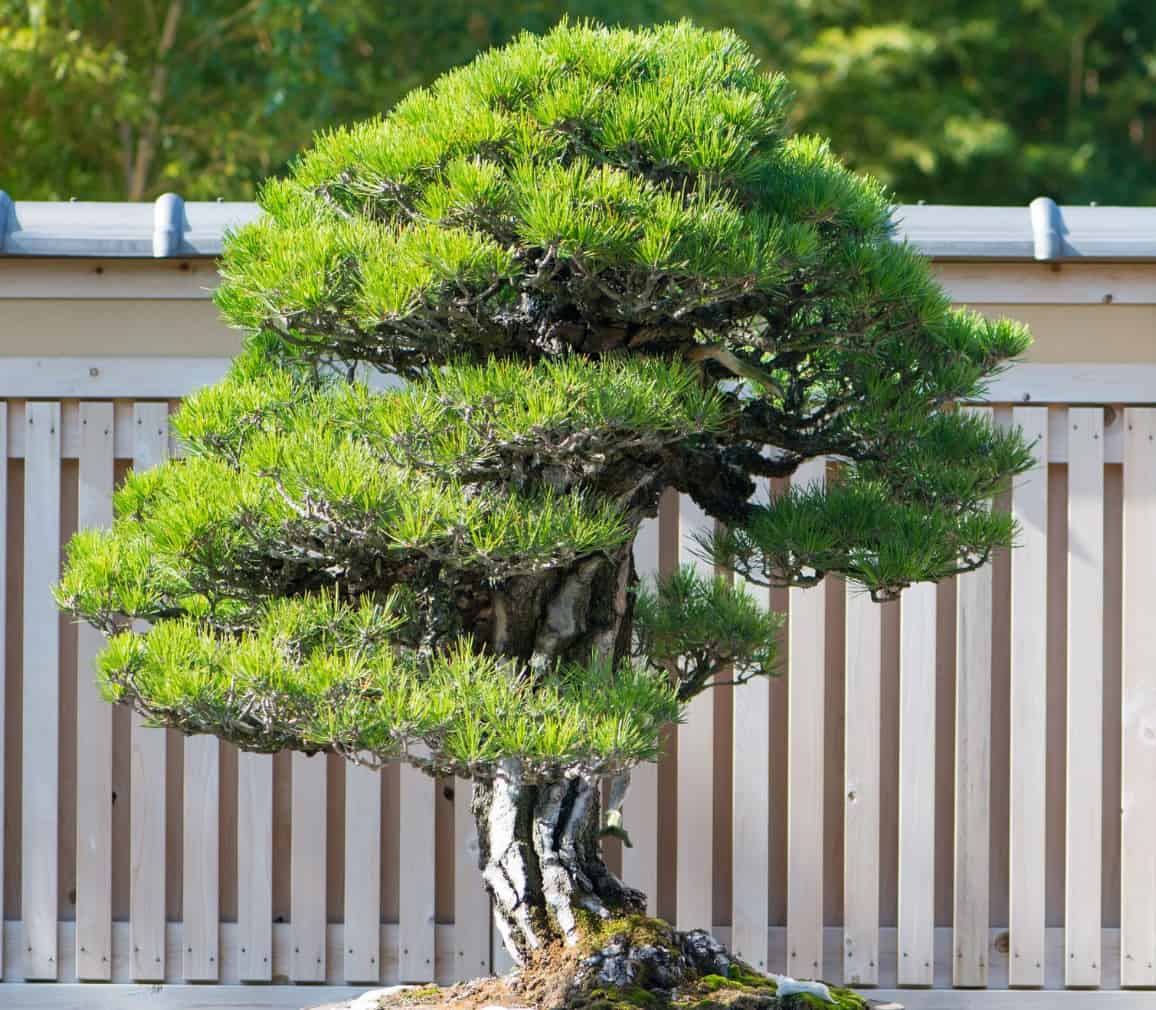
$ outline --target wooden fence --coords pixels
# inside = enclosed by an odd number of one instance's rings
[[[686,927],[709,924],[757,967],[880,988],[911,1006],[1051,1007],[1075,996],[1062,988],[1156,988],[1156,411],[1144,406],[995,406],[995,418],[1038,437],[1039,466],[997,507],[1013,509],[1023,527],[1020,549],[953,583],[912,588],[896,603],[877,606],[840,584],[770,593],[769,604],[789,611],[783,677],[696,698],[659,765],[638,770],[625,813],[634,848],[609,851],[612,864],[651,895],[653,910]],[[246,755],[208,739],[149,729],[98,699],[89,673],[100,636],[59,616],[49,593],[66,540],[76,528],[109,522],[111,490],[128,466],[151,467],[171,452],[166,400],[0,400],[0,517],[7,515],[7,537],[0,540],[2,754],[3,979],[68,982],[354,983],[462,979],[504,966],[475,864],[467,782],[433,781],[405,767],[372,772],[323,757]],[[705,518],[690,502],[672,497],[639,539],[639,567],[651,571],[674,567]],[[316,991],[257,1003],[257,989],[195,989],[197,1006],[295,1006],[322,1000]],[[59,986],[18,987],[23,1005],[50,1005]],[[1156,1006],[1156,993],[1115,993],[1113,1007]],[[114,1005],[90,985],[75,1005]],[[795,480],[822,480],[824,467],[810,464]]]

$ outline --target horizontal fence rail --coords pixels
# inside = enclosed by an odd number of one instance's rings
[[[737,689],[721,687],[693,701],[684,724],[668,732],[660,764],[637,769],[624,812],[633,848],[607,842],[609,863],[649,894],[651,910],[686,928],[709,925],[757,968],[888,990],[899,988],[1156,988],[1156,580],[1156,409],[1146,406],[1036,406],[1018,402],[980,408],[1034,437],[1038,464],[996,508],[1012,510],[1021,525],[1020,547],[982,571],[878,605],[834,579],[809,590],[754,590],[767,605],[786,612],[783,676]],[[363,984],[462,979],[505,967],[477,870],[468,781],[432,780],[407,767],[370,771],[323,756],[241,754],[214,739],[150,729],[97,697],[90,672],[100,637],[57,614],[49,589],[72,531],[110,522],[112,489],[129,467],[152,467],[173,453],[167,399],[0,399],[0,513],[7,521],[0,547],[1,760],[2,979],[55,981]],[[685,562],[709,520],[688,500],[671,494],[637,541],[638,569],[653,575]],[[820,461],[797,472],[794,481],[822,481],[827,467]]]

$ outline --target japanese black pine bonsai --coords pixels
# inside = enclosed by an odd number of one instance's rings
[[[264,217],[228,238],[217,301],[226,318],[250,335],[228,378],[188,399],[175,419],[185,457],[131,477],[117,494],[114,529],[77,535],[59,592],[62,605],[109,634],[99,671],[106,697],[187,733],[212,733],[250,750],[331,751],[365,762],[408,761],[433,774],[473,778],[483,873],[510,953],[520,964],[642,910],[644,897],[610,873],[600,854],[599,780],[655,757],[660,729],[719,675],[740,680],[771,672],[775,619],[741,591],[685,570],[657,588],[637,583],[631,542],[668,487],[690,496],[723,530],[700,546],[709,559],[755,584],[810,585],[835,572],[883,600],[910,584],[976,568],[1013,538],[1012,522],[988,504],[1030,460],[1020,436],[952,408],[1028,342],[1021,327],[953,310],[920,255],[894,240],[887,192],[844,168],[821,141],[784,130],[790,90],[781,75],[763,73],[738,37],[681,23],[637,32],[566,23],[545,37],[524,36],[410,95],[387,116],[328,134],[260,194]],[[819,455],[838,464],[825,489],[797,489],[756,505],[755,486]]]

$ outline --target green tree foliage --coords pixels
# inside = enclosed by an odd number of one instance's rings
[[[725,669],[740,681],[772,672],[774,623],[741,591],[682,572],[655,589],[630,590],[632,539],[667,487],[680,489],[727,527],[701,550],[756,584],[801,586],[838,572],[879,598],[980,565],[1013,538],[1013,523],[989,504],[1031,460],[1021,437],[952,408],[1028,342],[1022,327],[953,310],[922,257],[892,240],[887,191],[844,167],[821,141],[786,130],[789,89],[735,36],[679,23],[636,32],[566,24],[542,37],[525,35],[407,96],[390,115],[329,132],[260,195],[265,217],[230,236],[217,301],[249,339],[227,380],[190,398],[175,419],[186,456],[131,478],[117,494],[115,527],[76,536],[59,594],[62,604],[112,636],[100,668],[106,695],[187,732],[215,732],[248,748],[328,750],[488,779],[503,758],[543,781],[620,770],[655,754],[659,727]],[[821,454],[841,463],[826,489],[798,489],[756,504],[755,486]],[[366,366],[409,383],[382,389],[365,382]]]
[[[1065,0],[1063,4],[949,0],[934,4],[889,0],[722,0],[582,0],[575,2],[448,0],[434,9],[413,4],[285,0],[120,0],[115,5],[98,0],[0,0],[0,185],[19,198],[140,199],[172,188],[191,198],[251,199],[259,180],[280,171],[317,129],[387,111],[411,89],[525,29],[545,32],[565,14],[633,26],[688,15],[705,24],[735,27],[767,64],[788,71],[799,96],[791,114],[793,128],[827,135],[853,168],[872,172],[906,202],[1023,203],[1042,193],[1067,202],[1153,203],[1156,196],[1156,8],[1146,0]]]

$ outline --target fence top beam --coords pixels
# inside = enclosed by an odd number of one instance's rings
[[[1111,260],[1156,261],[1156,207],[1059,206],[1047,197],[1038,197],[1028,206],[897,205],[894,209],[895,236],[937,260],[1009,260],[1032,261]],[[187,202],[169,192],[149,202],[18,201],[0,190],[0,257],[160,258],[218,257],[226,230],[255,219],[261,211],[252,202]]]

